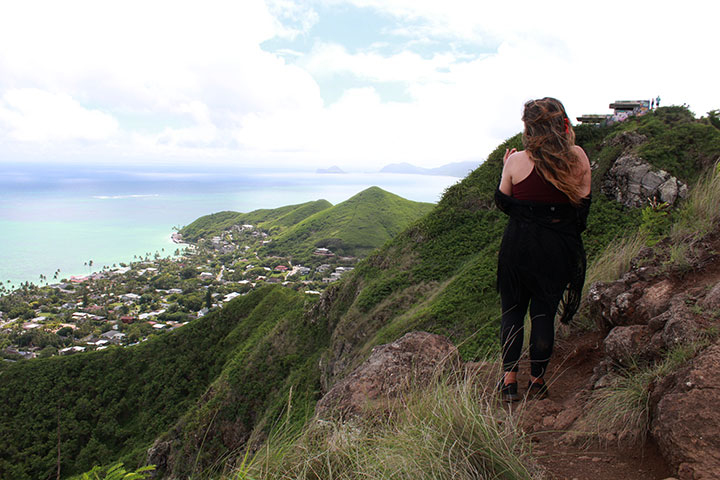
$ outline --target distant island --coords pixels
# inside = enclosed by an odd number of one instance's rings
[[[347,173],[337,166],[332,166],[328,168],[318,168],[315,173],[322,174],[342,174]]]
[[[471,171],[478,167],[481,162],[473,161],[459,162],[451,163],[435,168],[428,168],[418,167],[408,163],[396,163],[387,165],[380,170],[381,173],[416,174],[446,176],[465,177]]]

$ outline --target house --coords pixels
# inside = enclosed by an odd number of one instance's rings
[[[610,124],[623,121],[632,116],[644,115],[650,110],[651,104],[651,100],[617,100],[610,104],[609,108],[613,109],[614,114],[587,114],[576,118],[580,123],[595,124]]]
[[[123,316],[121,317],[120,318],[121,322],[125,324],[130,324],[134,323],[135,319],[134,317],[130,316]]]
[[[201,279],[211,279],[215,277],[215,276],[213,273],[209,272],[201,272],[199,276],[200,276]]]
[[[227,302],[241,295],[241,294],[237,292],[233,292],[226,295],[225,296],[223,300],[225,302]]]
[[[283,265],[277,265],[274,270],[277,271],[282,272],[286,272],[288,269],[288,267]]]
[[[127,293],[125,294],[121,294],[119,298],[124,301],[129,301],[133,302],[139,300],[141,296],[134,293]]]
[[[112,330],[111,330],[101,334],[101,337],[107,339],[111,342],[116,344],[121,342],[125,337],[126,335],[123,333],[118,331]]]
[[[74,346],[70,347],[67,347],[59,350],[59,354],[64,355],[73,353],[84,352],[86,349],[86,347],[80,346]]]

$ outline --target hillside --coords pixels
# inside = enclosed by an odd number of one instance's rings
[[[52,474],[57,456],[57,418],[60,411],[63,476],[121,458],[131,463],[141,460],[143,449],[150,447],[149,462],[157,464],[163,477],[187,478],[192,473],[215,474],[242,457],[243,448],[251,437],[261,444],[281,418],[287,418],[292,431],[298,432],[322,395],[368,357],[375,346],[397,340],[409,331],[420,330],[445,335],[456,345],[463,360],[475,360],[498,351],[499,301],[495,288],[495,268],[500,238],[507,219],[494,207],[493,198],[506,148],[520,148],[519,134],[500,145],[481,166],[446,191],[441,201],[418,220],[408,220],[405,229],[374,223],[376,230],[349,229],[352,235],[333,229],[349,218],[372,220],[383,218],[381,208],[411,212],[413,207],[374,187],[334,207],[317,205],[313,214],[297,213],[301,221],[276,235],[268,251],[303,245],[299,257],[328,239],[339,238],[334,248],[365,248],[362,237],[375,238],[388,234],[382,245],[339,282],[331,285],[316,303],[286,288],[265,288],[232,301],[229,305],[163,338],[134,347],[12,365],[1,370],[0,399],[7,406],[0,418],[0,478],[46,478]],[[578,126],[577,142],[587,150],[593,163],[593,203],[585,241],[590,260],[606,259],[606,247],[624,245],[620,239],[641,231],[640,245],[656,243],[682,215],[663,200],[669,189],[651,190],[647,184],[630,185],[647,197],[640,208],[626,205],[629,190],[618,187],[634,178],[633,172],[617,168],[626,161],[657,173],[656,186],[676,186],[674,201],[683,203],[682,185],[691,184],[720,156],[720,132],[704,120],[697,120],[683,107],[666,107],[610,127]],[[288,227],[295,208],[273,217],[273,226]],[[216,223],[233,225],[229,212],[197,227],[208,229]],[[359,208],[357,201],[374,202],[375,210]],[[588,311],[578,324],[587,325]],[[661,166],[667,175],[656,172]]]
[[[299,222],[308,217],[325,209],[332,207],[331,203],[325,200],[318,200],[301,204],[285,206],[273,209],[261,209],[246,213],[227,211],[202,216],[183,228],[179,231],[185,240],[196,243],[200,238],[208,238],[217,235],[235,225],[249,224],[270,231],[280,231]]]
[[[410,201],[377,187],[370,187],[347,200],[310,216],[278,235],[266,249],[267,253],[277,255],[289,255],[295,258],[306,258],[318,247],[323,247],[343,256],[364,256],[376,248],[382,245],[432,209],[433,204]]]
[[[493,195],[502,167],[502,156],[506,148],[521,148],[521,138],[517,135],[500,145],[482,165],[457,184],[449,188],[433,211],[371,256],[335,289],[327,293],[329,300],[320,304],[315,314],[333,326],[331,347],[325,362],[324,383],[330,385],[369,354],[373,346],[391,341],[412,330],[423,330],[448,336],[457,346],[465,359],[475,358],[497,347],[499,300],[495,288],[496,255],[506,218],[493,205]],[[694,182],[701,171],[720,155],[720,132],[706,121],[697,121],[686,108],[667,107],[610,127],[577,126],[577,142],[587,150],[593,162],[593,203],[584,239],[590,262],[611,242],[638,229],[645,219],[648,230],[653,228],[652,222],[667,224],[672,215],[666,209],[654,216],[652,212],[625,206],[603,193],[611,167],[621,158],[641,158],[656,168],[665,168],[686,183]]]
[[[55,357],[8,365],[0,372],[0,394],[4,407],[0,412],[0,478],[21,480],[55,477],[59,449],[62,478],[120,459],[133,466],[145,462],[147,447],[181,418],[184,425],[202,421],[209,410],[213,411],[216,428],[228,421],[236,430],[249,431],[264,415],[279,416],[292,384],[297,414],[304,418],[307,408],[312,408],[318,386],[318,374],[315,369],[317,350],[325,343],[322,325],[308,325],[301,319],[307,297],[288,289],[277,287],[267,287],[235,300],[221,310],[212,312],[178,330],[131,348],[113,348],[103,351],[65,357]],[[217,405],[201,401],[220,389],[231,390],[233,403],[223,406],[223,415],[215,418]],[[221,455],[223,451],[213,447],[216,439],[209,434],[203,450],[206,455]],[[183,448],[192,449],[198,446],[188,441]],[[193,466],[182,464],[186,472]],[[236,436],[236,443],[245,438]]]

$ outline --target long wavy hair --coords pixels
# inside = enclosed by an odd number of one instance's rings
[[[523,142],[524,147],[534,162],[539,174],[558,189],[567,195],[572,203],[577,205],[581,203],[582,195],[581,175],[579,159],[572,147],[575,145],[575,134],[562,103],[554,98],[547,97],[530,101],[525,104],[522,119],[524,123]]]

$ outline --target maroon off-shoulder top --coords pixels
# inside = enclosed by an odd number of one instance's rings
[[[567,195],[558,189],[548,181],[541,176],[534,166],[531,173],[524,179],[516,184],[512,185],[511,195],[514,199],[546,203],[569,203],[570,201]]]

